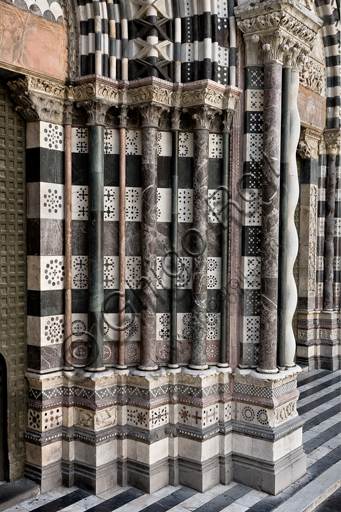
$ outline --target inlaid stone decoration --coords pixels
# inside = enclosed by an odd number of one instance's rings
[[[59,23],[63,23],[63,13],[61,4],[61,0],[5,0],[9,3],[11,3],[20,9],[27,10],[31,13],[41,17],[47,20]]]
[[[290,215],[284,212],[285,199],[279,192],[282,158],[287,140],[282,135],[280,110],[286,89],[281,77],[291,73],[292,86],[303,91],[320,105],[326,103],[326,122],[319,128],[320,140],[307,144],[313,128],[309,126],[299,145],[301,211],[310,243],[301,252],[301,289],[306,274],[306,301],[299,301],[297,361],[330,368],[340,363],[333,354],[339,338],[340,249],[340,180],[338,146],[339,111],[335,37],[336,26],[332,3],[323,3],[313,10],[285,0],[241,3],[233,9],[228,1],[108,0],[73,3],[63,0],[65,52],[59,59],[65,68],[65,79],[55,80],[28,65],[22,76],[9,80],[8,91],[26,122],[27,144],[26,160],[27,216],[13,207],[14,184],[4,187],[2,217],[18,226],[27,224],[27,366],[19,349],[16,364],[24,365],[29,383],[27,427],[24,441],[19,435],[18,444],[27,443],[26,474],[39,481],[43,491],[66,482],[99,494],[126,482],[152,493],[167,485],[183,485],[201,491],[219,483],[229,485],[232,476],[241,483],[275,495],[304,474],[306,467],[301,435],[303,425],[297,413],[297,368],[293,355],[278,369],[283,344],[278,325],[277,293],[282,269],[293,270],[279,258],[279,244],[284,240],[297,196],[289,194]],[[290,112],[290,190],[297,193],[296,152],[299,125],[295,93]],[[8,290],[1,315],[6,315],[11,298],[12,234],[8,233],[9,253],[2,256]],[[58,18],[38,20],[14,6],[6,8],[55,31]],[[319,29],[319,41],[326,45],[325,62],[313,49]],[[13,166],[5,162],[3,175],[7,185]],[[294,254],[295,231],[291,231],[289,256]],[[13,143],[0,145],[10,150],[9,163],[14,161]],[[15,335],[23,340],[23,323],[19,321]],[[10,344],[6,342],[6,362],[11,361]],[[12,134],[15,122],[13,115],[6,133]],[[282,313],[290,324],[293,311]],[[14,335],[3,328],[4,340]],[[292,349],[285,336],[285,353]],[[321,90],[320,75],[328,77]],[[21,191],[17,203],[26,204]],[[9,428],[16,422],[12,410]],[[326,302],[333,308],[323,313]]]

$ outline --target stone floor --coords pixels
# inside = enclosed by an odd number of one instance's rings
[[[307,509],[313,495],[320,496],[326,491],[326,485],[332,476],[335,481],[335,474],[340,475],[333,489],[334,494],[322,504],[316,500],[316,504],[308,509],[323,512],[333,512],[340,509],[340,493],[337,489],[341,486],[341,430],[340,403],[341,371],[332,372],[323,370],[315,370],[308,373],[302,373],[299,377],[300,400],[298,407],[299,414],[306,420],[303,429],[304,448],[307,455],[307,474],[294,484],[278,495],[274,497],[233,482],[229,486],[219,485],[202,494],[188,488],[168,486],[153,494],[145,494],[133,488],[118,488],[105,492],[97,497],[73,487],[68,489],[61,487],[8,509],[7,512],[56,512],[61,510],[65,512],[112,512],[162,512],[166,511],[177,512],[268,512],[272,511],[285,512],[301,512]]]

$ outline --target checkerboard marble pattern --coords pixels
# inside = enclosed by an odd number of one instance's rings
[[[263,131],[264,73],[262,67],[247,67],[246,72],[245,112],[244,157],[244,168],[242,193],[243,197],[242,256],[242,274],[241,278],[243,303],[242,311],[243,321],[243,330],[241,348],[241,361],[243,365],[253,366],[257,364],[259,345],[259,339],[260,275],[261,258],[260,249],[261,238],[262,184],[261,171],[262,165]]]

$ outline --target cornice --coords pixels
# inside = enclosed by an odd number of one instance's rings
[[[92,106],[98,110],[101,105],[101,125],[107,111],[112,107],[141,107],[148,104],[166,108],[189,108],[205,106],[220,110],[228,110],[233,112],[242,91],[235,86],[225,86],[209,80],[204,80],[184,84],[167,82],[163,80],[153,77],[130,82],[113,80],[109,78],[93,75],[77,79],[74,85],[65,85],[49,80],[28,76],[17,78],[8,82],[12,98],[17,105],[19,111],[27,121],[43,120],[62,124],[66,119],[70,119],[70,105],[85,108],[90,116]]]

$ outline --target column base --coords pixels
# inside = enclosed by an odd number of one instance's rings
[[[233,454],[233,477],[234,481],[253,488],[270,494],[275,495],[282,491],[303,476],[306,472],[306,456],[301,445],[295,451],[291,452],[275,462],[267,461],[257,458],[253,458],[246,455]]]

